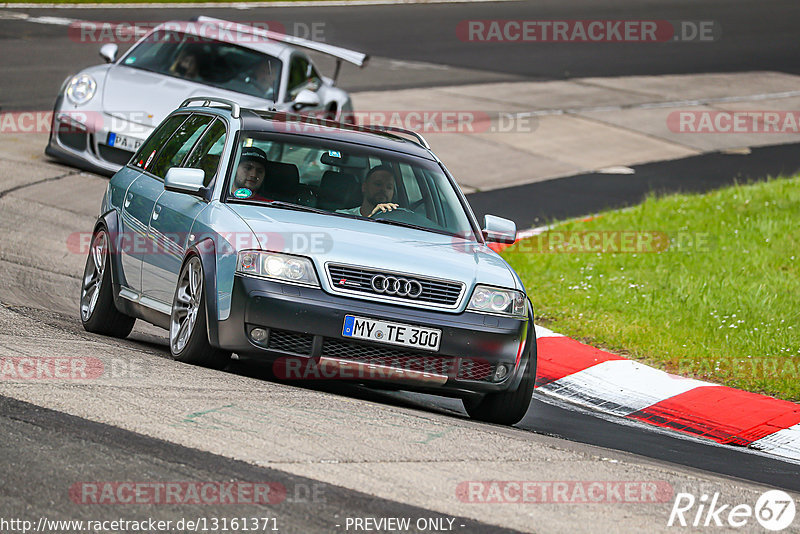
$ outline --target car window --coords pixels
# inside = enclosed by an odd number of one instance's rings
[[[195,114],[182,124],[171,138],[167,142],[159,153],[150,170],[151,173],[163,179],[170,168],[180,165],[183,159],[189,152],[203,133],[207,126],[212,120],[211,116]]]
[[[426,207],[423,201],[422,192],[419,185],[418,178],[415,174],[412,167],[408,164],[400,163],[399,168],[401,175],[403,188],[407,198],[407,201],[414,211],[422,212],[424,215]]]
[[[270,100],[275,100],[280,81],[282,62],[274,57],[245,47],[180,32],[160,30],[151,34],[129,52],[121,62],[122,66],[154,72]]]
[[[134,166],[147,170],[151,168],[154,160],[159,150],[175,131],[187,118],[189,114],[178,114],[170,117],[163,122],[149,137],[139,150],[133,159]]]
[[[287,100],[292,102],[303,89],[308,88],[315,90],[319,88],[321,81],[319,76],[313,66],[307,58],[296,53],[291,59],[287,89]]]
[[[227,181],[225,201],[254,203],[268,206],[273,199],[310,207],[335,215],[364,218],[362,213],[373,213],[378,204],[396,204],[392,214],[382,213],[373,220],[384,218],[394,223],[419,227],[441,233],[463,236],[474,234],[469,219],[455,189],[442,168],[434,161],[361,145],[352,145],[339,141],[301,137],[285,134],[246,131],[241,133]],[[329,226],[336,227],[333,220]]]
[[[203,169],[205,173],[204,186],[208,186],[212,181],[216,174],[224,147],[226,136],[226,130],[225,123],[221,120],[217,119],[207,130],[195,147],[184,165],[186,167]]]
[[[316,186],[320,185],[323,174],[327,171],[336,169],[336,167],[320,162],[320,153],[313,147],[295,145],[286,148],[286,152],[283,156],[282,161],[292,163],[298,167],[300,184]]]

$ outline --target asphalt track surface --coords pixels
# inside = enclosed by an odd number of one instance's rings
[[[624,207],[639,203],[649,194],[700,193],[738,183],[743,184],[771,177],[792,176],[800,172],[800,144],[787,144],[754,148],[746,155],[716,152],[675,160],[633,166],[634,174],[611,174],[591,173],[467,195],[471,205],[480,221],[485,213],[497,214],[515,221],[519,228],[530,228],[557,221]]]
[[[448,65],[466,69],[462,82],[517,78],[523,79],[755,70],[798,72],[795,32],[800,10],[797,2],[615,2],[601,5],[588,1],[453,5],[359,7],[346,9],[215,10],[211,15],[239,20],[324,21],[329,42],[369,51],[375,56]],[[76,481],[76,472],[95,474],[96,479],[139,480],[201,479],[281,480],[289,487],[317,482],[162,441],[0,396],[1,449],[21,453],[1,456],[3,514],[19,506],[76,517],[76,508],[63,500],[63,489]],[[633,176],[591,175],[544,182],[509,191],[478,192],[471,200],[477,212],[490,211],[516,218],[521,226],[636,203],[647,191],[704,190],[729,183],[736,178],[779,174],[800,168],[797,146],[756,148],[750,156],[707,155],[673,162],[638,166]],[[517,428],[530,431],[532,441],[541,436],[563,437],[562,448],[583,443],[634,455],[637,460],[693,472],[709,472],[800,492],[800,466],[728,447],[720,447],[614,421],[535,400],[526,418]],[[537,45],[460,43],[453,27],[461,20],[492,18],[717,20],[724,32],[718,43],[634,45]],[[7,52],[1,60],[0,105],[5,109],[47,109],[63,77],[96,61],[96,46],[66,41],[64,27],[0,20],[0,41]],[[326,484],[326,503],[290,502],[278,512],[286,517],[287,531],[328,532],[336,515],[433,515],[421,509]],[[452,402],[421,395],[375,392],[352,386],[327,386],[328,393],[463,418]],[[104,10],[59,11],[53,15],[93,20],[163,20],[186,17],[186,10],[139,10],[135,12]],[[422,70],[414,79],[372,79],[365,70],[342,84],[353,90],[442,84],[441,73]],[[36,319],[71,329],[80,329],[79,320],[60,309],[28,311]],[[130,342],[166,358],[168,351],[162,338],[142,336]],[[266,374],[256,365],[234,362],[227,372],[266,380]],[[506,202],[522,191],[536,203],[533,210]],[[464,519],[468,532],[488,532],[490,527]],[[77,510],[95,518],[90,506]],[[394,32],[384,30],[389,19]],[[161,507],[158,518],[168,518]],[[194,510],[181,509],[181,517]],[[47,297],[31,295],[33,301]]]
[[[76,507],[74,501],[63,498],[75,481],[72,472],[81,472],[87,482],[103,480],[142,480],[143,473],[155,480],[244,481],[266,481],[282,485],[286,490],[286,499],[276,506],[246,504],[229,506],[224,513],[231,517],[274,517],[283,532],[326,533],[339,530],[344,517],[419,517],[438,516],[420,508],[396,503],[332,485],[173,444],[0,396],[0,427],[4,450],[24,448],[27,452],[23,462],[13,454],[0,456],[0,475],[4,481],[3,501],[33,508],[50,517],[68,517],[75,520],[98,519],[97,509],[90,505]],[[208,517],[209,511],[205,505],[170,506],[167,510],[157,502],[148,505],[115,509],[115,518],[133,521],[146,517],[177,521],[183,518]],[[456,517],[455,522],[465,532],[502,533],[515,531]],[[29,447],[32,442],[41,445],[35,448]]]
[[[340,85],[349,90],[370,90],[516,79],[560,79],[576,77],[675,74],[772,70],[793,73],[800,72],[796,42],[797,25],[800,20],[800,4],[793,0],[738,1],[718,0],[617,0],[612,2],[544,0],[533,2],[335,7],[234,9],[230,8],[204,9],[19,9],[7,8],[3,11],[95,21],[130,22],[150,22],[180,19],[202,14],[238,21],[277,22],[300,33],[319,27],[326,42],[367,52],[373,57],[451,66],[460,74],[421,67],[406,70],[383,69],[377,64],[362,70],[344,68]],[[62,80],[81,68],[98,63],[98,43],[68,39],[66,26],[29,23],[0,19],[0,42],[5,53],[0,58],[0,105],[5,109],[48,109]],[[535,20],[631,20],[712,21],[720,30],[719,36],[714,42],[606,43],[531,43],[461,42],[455,30],[461,21],[490,19]]]

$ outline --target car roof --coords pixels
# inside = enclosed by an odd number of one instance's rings
[[[368,126],[361,126],[339,123],[332,121],[282,112],[275,112],[242,108],[241,113],[242,129],[278,133],[299,135],[323,139],[328,139],[400,152],[430,160],[436,160],[431,151],[415,141],[390,132],[373,129]],[[410,131],[409,135],[417,135]]]

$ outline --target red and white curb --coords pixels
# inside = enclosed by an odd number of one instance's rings
[[[800,405],[766,396],[667,373],[611,353],[589,346],[536,324],[538,358],[536,393],[599,412],[649,424],[724,444],[741,446],[800,462]],[[543,233],[553,227],[540,227],[518,232],[516,241]],[[492,243],[490,247],[498,252],[511,245]],[[587,221],[596,217],[591,216],[575,220]]]
[[[537,325],[538,362],[536,384],[537,393],[599,412],[645,423],[725,444],[746,447],[800,462],[800,405],[766,396],[670,374],[608,352],[586,345]]]

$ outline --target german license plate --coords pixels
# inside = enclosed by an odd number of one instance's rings
[[[134,152],[143,144],[143,140],[133,137],[117,134],[109,131],[107,139],[107,145],[110,146]]]
[[[441,338],[441,330],[405,324],[377,320],[349,315],[346,315],[344,322],[342,336],[390,344],[431,351],[438,351]]]

